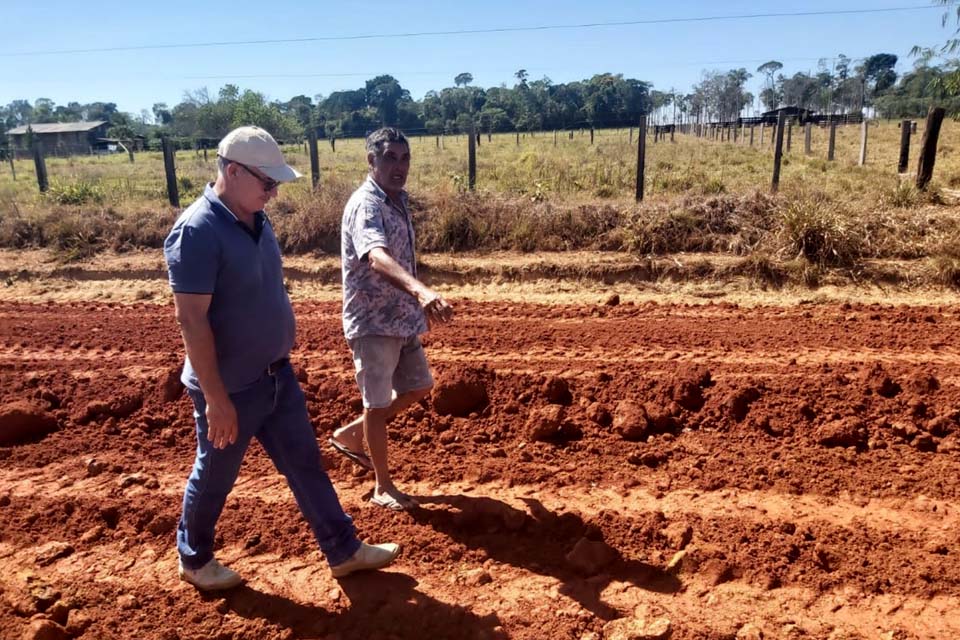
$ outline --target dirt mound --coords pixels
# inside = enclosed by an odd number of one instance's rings
[[[8,446],[38,441],[58,428],[56,419],[41,407],[31,402],[22,400],[16,400],[0,406],[0,446]]]
[[[446,371],[436,381],[432,394],[431,400],[433,408],[439,415],[448,416],[465,417],[486,407],[489,401],[487,387],[492,375],[490,371],[483,368],[462,367]]]

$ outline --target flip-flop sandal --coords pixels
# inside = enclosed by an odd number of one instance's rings
[[[329,444],[338,452],[342,454],[356,464],[369,470],[373,470],[373,466],[370,459],[365,453],[353,451],[331,437],[328,440]]]
[[[379,496],[374,496],[370,498],[370,502],[375,505],[394,511],[404,511],[412,507],[414,505],[407,505],[393,497],[388,495],[383,495]]]

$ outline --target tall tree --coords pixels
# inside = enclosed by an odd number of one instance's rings
[[[409,92],[403,89],[400,84],[392,75],[380,75],[366,82],[366,94],[367,104],[375,109],[381,125],[393,125],[397,123],[399,102],[404,99],[409,99]]]
[[[765,83],[760,95],[761,101],[768,110],[776,109],[779,105],[780,97],[776,89],[775,75],[784,67],[781,62],[775,60],[771,60],[757,67],[757,72],[762,73],[765,77]]]

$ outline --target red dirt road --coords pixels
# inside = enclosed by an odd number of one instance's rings
[[[746,309],[735,305],[543,306],[503,303],[461,303],[455,323],[424,340],[442,389],[427,406],[412,407],[391,426],[391,453],[398,483],[423,501],[420,510],[396,514],[368,504],[372,478],[323,446],[333,481],[364,538],[402,542],[402,556],[389,570],[333,581],[285,485],[257,444],[252,447],[220,523],[218,557],[247,576],[246,586],[218,596],[203,596],[177,580],[174,534],[182,490],[195,447],[190,405],[174,383],[182,351],[170,307],[90,304],[42,305],[0,303],[0,542],[0,638],[274,639],[287,638],[577,638],[960,638],[960,317],[955,308],[816,305]],[[353,416],[358,398],[335,303],[298,303],[299,344],[293,358],[302,374],[318,438]]]

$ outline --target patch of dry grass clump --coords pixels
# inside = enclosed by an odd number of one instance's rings
[[[845,203],[820,191],[797,191],[783,197],[777,209],[778,227],[775,240],[782,255],[789,258],[803,258],[810,263],[823,266],[843,267],[851,266],[863,256],[865,238],[864,229],[859,216],[849,211]]]
[[[756,249],[772,229],[774,222],[775,198],[758,191],[745,195],[723,194],[705,198],[689,195],[673,200],[662,200],[639,207],[628,225],[626,248],[639,253],[657,255],[681,252],[718,252],[747,255]]]
[[[283,252],[297,254],[316,252],[337,255],[340,251],[340,231],[343,209],[352,192],[357,186],[343,179],[330,179],[317,191],[306,190],[282,190],[279,197],[269,205],[270,219]]]
[[[426,200],[414,213],[419,247],[425,251],[507,250],[527,252],[539,250],[558,251],[591,248],[595,249],[622,248],[614,234],[622,225],[626,217],[624,210],[609,204],[556,205],[545,201],[536,201],[526,198],[506,197],[488,193],[454,192],[441,192]]]
[[[170,210],[135,210],[120,214],[110,207],[94,209],[83,207],[57,206],[43,213],[23,214],[16,210],[0,214],[0,245],[18,248],[53,248],[62,260],[67,261],[89,257],[105,250],[122,252],[136,248],[160,248],[176,215]]]

